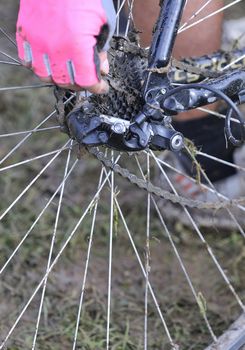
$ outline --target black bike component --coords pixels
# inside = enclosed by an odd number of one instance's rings
[[[151,124],[153,132],[153,136],[151,140],[151,148],[155,150],[161,150],[168,149],[172,151],[177,152],[181,150],[183,148],[184,144],[184,138],[182,134],[173,130],[169,128],[164,127],[160,124]]]
[[[134,119],[134,122],[139,125],[145,121],[145,120],[156,121],[162,121],[164,118],[164,116],[160,107],[160,105],[155,96],[155,99],[151,100],[146,104],[143,107],[142,112],[137,115]]]
[[[245,103],[245,90],[243,90],[239,92],[238,95],[239,104],[241,104]]]
[[[167,66],[170,60],[171,55],[173,47],[178,30],[179,26],[186,0],[165,0],[161,8],[152,43],[150,50],[149,68],[158,68]]]
[[[148,118],[146,115],[137,122],[133,123],[126,128],[124,124],[121,128],[121,121],[119,119],[113,123],[106,121],[105,116],[88,115],[81,109],[77,109],[69,114],[67,117],[67,122],[70,134],[80,145],[89,146],[96,146],[105,145],[120,151],[130,152],[143,150],[149,147],[153,149],[162,150],[168,149],[174,151],[179,151],[183,146],[183,135],[170,128],[170,125],[165,125],[158,123],[155,124],[145,120]]]
[[[173,47],[178,30],[186,0],[165,0],[161,7],[159,16],[155,31],[153,37],[152,43],[150,49],[148,68],[151,69],[166,67],[169,63],[171,56]],[[149,70],[147,73],[143,89],[143,94],[146,100],[150,90],[151,90],[151,94],[150,99],[154,98],[154,88],[158,85],[156,81],[159,79],[159,74],[154,73]],[[169,79],[166,77],[165,85],[161,87],[167,89],[169,88]]]
[[[129,127],[128,140],[125,140],[125,144],[130,148],[133,150],[140,147],[141,150],[145,149],[148,145],[150,140],[151,134],[151,127],[149,123],[144,121],[142,124],[134,123]]]
[[[245,71],[239,71],[235,71],[216,79],[213,79],[206,84],[189,84],[182,87],[177,88],[170,91],[170,95],[166,94],[162,107],[167,112],[171,114],[176,114],[183,111],[195,108],[215,102],[218,98],[222,97],[216,92],[221,92],[225,95],[231,98],[235,98],[239,95],[240,91],[244,90],[245,86]],[[173,90],[176,93],[172,93]]]
[[[92,118],[81,113],[79,109],[78,110],[71,112],[67,118],[67,122],[71,136],[76,139],[79,144],[96,146],[97,145],[105,144],[108,140],[107,134],[102,131],[101,128],[102,122],[99,117],[96,116]]]
[[[231,108],[230,108],[226,116],[225,121],[225,131],[228,139],[232,144],[236,146],[240,146],[244,143],[245,135],[245,121],[243,121],[241,122],[239,118],[241,129],[241,138],[240,140],[235,137],[231,127],[231,119],[234,115],[234,110]]]
[[[242,114],[234,102],[223,92],[215,89],[211,84],[207,85],[201,84],[189,84],[177,87],[166,93],[165,98],[162,102],[162,107],[169,112],[175,113],[180,110],[183,111],[182,106],[186,103],[192,106],[192,97],[195,103],[196,101],[196,90],[201,90],[201,93],[198,95],[202,101],[202,105],[208,104],[205,101],[209,103],[215,102],[218,98],[225,101],[230,108],[230,111],[226,117],[225,132],[229,141],[237,146],[243,144],[245,139],[245,122]],[[230,125],[231,117],[235,112],[235,117],[239,120],[240,124],[241,140],[236,139],[232,133]],[[230,92],[232,97],[238,95],[239,91],[234,81],[231,81],[231,86],[227,86],[227,88]],[[239,81],[237,72],[235,72],[240,87],[240,91],[245,83],[244,77]],[[183,94],[184,90],[187,90],[187,94]],[[212,100],[207,101],[206,98],[212,98]],[[190,94],[194,92],[194,97]],[[172,98],[177,95],[177,98]],[[241,73],[245,74],[245,72]]]
[[[165,74],[160,74],[156,72],[148,72],[148,74],[145,81],[143,89],[144,93],[144,99],[147,104],[149,103],[152,104],[157,103],[159,95],[164,94],[169,90],[171,89],[169,77]]]

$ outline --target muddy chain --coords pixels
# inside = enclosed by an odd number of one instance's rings
[[[105,156],[105,154],[97,149],[96,147],[92,147],[87,149],[90,154],[91,154],[105,166],[114,172],[118,174],[129,181],[129,182],[146,191],[150,194],[166,200],[168,200],[175,204],[177,204],[191,208],[202,209],[215,209],[215,210],[231,208],[232,207],[236,207],[245,203],[245,198],[238,199],[234,200],[225,200],[213,202],[207,202],[196,200],[186,198],[172,193],[159,187],[154,185],[150,182],[143,179],[139,178],[134,174],[129,172],[129,170],[120,166],[119,164],[113,162]]]

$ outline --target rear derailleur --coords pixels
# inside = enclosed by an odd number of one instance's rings
[[[129,152],[140,151],[149,148],[156,150],[163,150],[168,149],[172,151],[179,151],[183,148],[184,140],[183,135],[172,128],[171,123],[171,118],[163,115],[157,104],[145,105],[142,111],[135,117],[131,121],[114,116],[102,115],[104,114],[96,115],[93,111],[93,106],[87,101],[79,108],[74,110],[67,115],[66,120],[70,135],[73,138],[81,145],[86,146],[107,146],[116,150]]]

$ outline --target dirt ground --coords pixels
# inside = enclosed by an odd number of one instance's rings
[[[198,307],[188,286],[170,244],[154,210],[152,211],[150,250],[150,280],[173,337],[182,350],[202,350],[212,341],[202,319],[202,307]],[[92,215],[89,215],[72,240],[59,262],[50,276],[38,341],[38,349],[44,350],[69,349],[72,342],[79,298],[86,259]],[[111,337],[112,349],[121,350],[143,349],[144,304],[144,289],[145,281],[121,220],[115,211],[114,218],[116,229],[113,239],[112,301],[112,324]],[[237,318],[241,311],[210,258],[204,246],[192,230],[178,223],[170,222],[169,226],[174,242],[178,248],[198,294],[201,305],[207,304],[204,311],[218,336]],[[0,340],[7,331],[44,273],[45,269],[58,199],[56,198],[46,216],[41,220],[15,260],[3,275],[0,285]],[[100,202],[91,259],[78,339],[80,350],[99,350],[105,347],[105,340],[109,242],[108,238],[109,192],[105,190]],[[24,198],[11,215],[7,215],[0,227],[0,267],[4,263],[35,218],[37,212],[54,192],[62,176],[65,158],[61,157],[60,161],[49,169],[41,179]],[[54,100],[50,91],[5,94],[0,96],[1,128],[5,132],[30,129],[39,120],[53,108]],[[97,185],[98,169],[96,161],[83,158],[68,184],[61,216],[54,256],[57,252],[80,216],[82,203],[86,203]],[[204,231],[205,237],[230,278],[241,298],[245,301],[244,286],[245,249],[241,235],[235,230],[231,232],[212,228]],[[145,212],[146,194],[135,190],[132,186],[119,179],[115,182],[120,190],[118,197],[129,224],[141,258],[145,261]],[[31,163],[25,169],[19,168],[0,179],[1,202],[0,206],[1,212],[29,181],[45,165],[42,161],[38,164]],[[40,297],[40,292],[34,299],[24,316],[7,348],[11,350],[30,349]],[[58,148],[66,141],[66,136],[58,132],[53,136],[35,137],[33,142],[28,142],[12,160],[16,161]],[[152,350],[165,350],[169,349],[164,331],[152,299],[149,298],[149,341],[148,348]],[[37,79],[23,71],[8,71],[0,69],[1,84],[4,82],[10,85],[36,83]],[[4,18],[4,26],[12,33],[16,16],[18,1],[11,0],[0,6],[0,11]],[[228,18],[236,18],[245,13],[245,0],[235,12],[230,13]],[[11,141],[1,142],[0,157],[4,155],[11,145]],[[0,44],[13,53],[11,46],[0,38]]]

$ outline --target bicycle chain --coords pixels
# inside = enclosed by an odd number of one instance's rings
[[[225,200],[214,202],[204,202],[199,200],[195,200],[183,197],[172,193],[159,187],[154,185],[149,181],[139,178],[134,174],[129,172],[129,170],[120,166],[119,164],[113,162],[105,156],[103,152],[94,147],[87,149],[90,154],[91,154],[98,160],[106,167],[110,169],[141,189],[145,190],[152,195],[154,195],[163,199],[168,200],[175,204],[177,204],[191,208],[202,209],[211,209],[215,210],[224,209],[230,208],[245,203],[245,198],[234,200]]]

